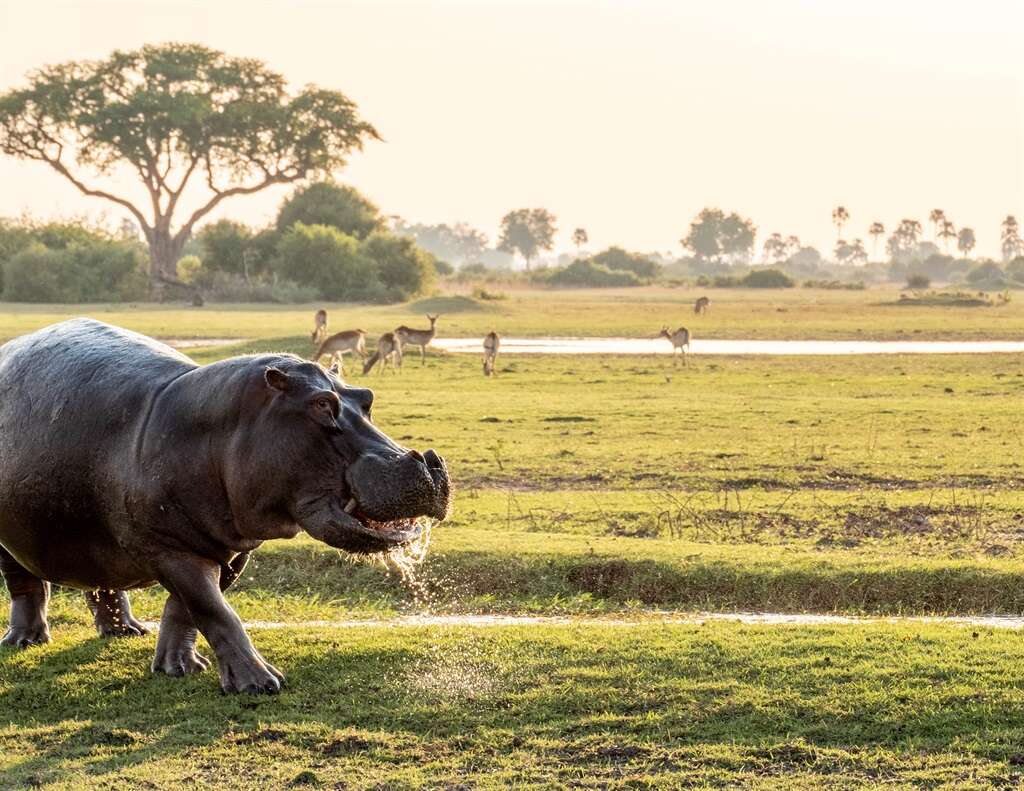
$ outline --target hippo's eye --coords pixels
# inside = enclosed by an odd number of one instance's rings
[[[336,405],[333,400],[325,397],[321,397],[314,400],[313,404],[314,408],[333,418],[336,417]]]

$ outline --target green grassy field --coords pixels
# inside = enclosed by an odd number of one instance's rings
[[[100,642],[77,628],[43,649],[3,656],[0,665],[0,774],[4,788],[92,789],[265,788],[751,788],[1010,788],[1023,782],[1024,694],[1020,679],[1021,637],[1004,631],[936,626],[752,627],[724,623],[697,625],[257,630],[254,637],[264,654],[289,674],[290,686],[278,697],[259,699],[218,695],[211,675],[178,680],[150,677],[147,668],[153,638]]]
[[[430,554],[411,584],[378,563],[357,564],[308,538],[268,543],[228,596],[245,620],[292,622],[294,627],[253,632],[258,646],[289,676],[290,688],[274,700],[223,698],[211,673],[181,682],[148,676],[153,639],[106,642],[93,638],[80,594],[58,590],[52,605],[53,645],[24,653],[0,651],[0,788],[324,787],[328,788],[677,787],[994,787],[1021,782],[1021,636],[1012,632],[914,624],[784,628],[708,625],[337,628],[299,626],[300,621],[380,618],[409,613],[534,613],[645,618],[655,611],[756,610],[866,614],[1021,613],[1024,609],[1024,492],[1022,486],[1024,359],[1017,355],[840,357],[698,357],[684,370],[662,357],[502,356],[495,379],[483,378],[478,357],[431,353],[423,367],[413,353],[400,374],[350,378],[376,390],[375,422],[403,444],[444,454],[456,485],[454,515],[433,530]],[[696,320],[688,310],[694,291],[644,289],[633,292],[531,292],[481,304],[450,296],[407,307],[334,307],[335,325],[360,325],[374,333],[440,309],[444,335],[474,335],[494,327],[507,334],[651,335],[663,323],[690,323],[702,337],[1024,338],[1024,314],[1018,305],[963,309],[888,306],[896,292],[712,292],[712,313]],[[163,337],[251,339],[189,351],[201,363],[252,351],[285,350],[307,355],[311,308],[113,309],[9,306],[0,312],[0,339],[73,315],[90,315]],[[163,595],[152,589],[133,594],[137,615],[158,618]]]
[[[87,314],[158,337],[272,338],[301,335],[312,331],[312,313],[321,306],[329,309],[332,330],[365,328],[374,338],[400,324],[412,322],[426,313],[440,313],[439,334],[446,337],[481,336],[491,330],[518,336],[608,336],[651,337],[664,325],[690,327],[698,338],[787,339],[989,339],[1018,340],[1024,338],[1024,305],[1019,300],[993,307],[952,307],[899,304],[900,291],[890,288],[844,291],[795,288],[770,290],[644,287],[631,289],[513,290],[503,292],[505,299],[480,301],[463,292],[395,306],[339,305],[276,306],[258,305],[211,305],[200,309],[156,305],[54,306],[4,304],[0,310],[0,341],[67,317]],[[692,308],[695,298],[706,294],[713,300],[707,316],[695,317]]]

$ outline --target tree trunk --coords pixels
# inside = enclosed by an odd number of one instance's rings
[[[202,304],[202,298],[197,289],[182,282],[178,277],[176,266],[184,246],[184,239],[175,239],[167,230],[155,229],[149,233],[147,238],[150,254],[150,284],[153,297],[158,301],[162,302],[172,298],[177,294],[187,293],[194,304]]]

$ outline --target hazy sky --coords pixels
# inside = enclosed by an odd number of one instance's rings
[[[477,2],[442,0],[426,2],[76,2],[0,0],[0,91],[22,84],[25,73],[40,64],[103,56],[113,49],[171,40],[198,41],[234,54],[260,57],[298,86],[311,81],[349,94],[386,139],[355,156],[342,176],[389,212],[422,222],[468,221],[494,237],[498,220],[510,208],[544,206],[558,215],[562,248],[576,225],[589,229],[592,246],[619,244],[638,250],[680,250],[678,243],[693,216],[706,204],[737,210],[757,222],[760,242],[771,231],[793,234],[828,251],[835,238],[830,208],[841,202],[852,212],[850,236],[862,235],[876,218],[891,228],[904,216],[925,222],[929,209],[940,206],[956,224],[975,227],[981,254],[997,253],[999,220],[1009,212],[1024,217],[1024,4],[1021,0],[740,0]],[[0,215],[99,213],[106,205],[80,196],[42,165],[0,159]],[[271,218],[283,194],[276,192],[227,202],[223,212],[256,223]]]

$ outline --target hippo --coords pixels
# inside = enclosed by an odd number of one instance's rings
[[[399,446],[371,422],[372,390],[350,387],[319,365],[288,354],[243,355],[205,366],[148,337],[94,320],[74,318],[0,345],[0,567],[11,596],[10,624],[0,644],[23,647],[48,642],[47,606],[51,582],[83,590],[100,636],[138,636],[147,630],[132,614],[126,590],[161,584],[169,594],[161,619],[152,671],[177,676],[203,671],[211,663],[195,651],[198,629],[214,652],[224,692],[277,693],[284,676],[259,654],[222,594],[241,574],[250,554],[266,540],[294,537],[300,530],[333,547],[352,553],[382,553],[417,539],[429,520],[444,520],[449,510],[450,482],[445,462],[432,449],[422,453]]]

